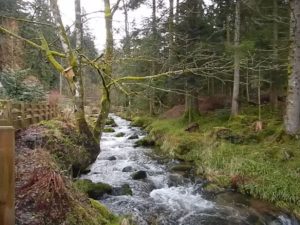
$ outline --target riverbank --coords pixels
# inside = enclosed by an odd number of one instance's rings
[[[16,225],[55,225],[59,224],[72,225],[76,225],[80,224],[85,225],[116,225],[121,223],[120,218],[115,216],[104,206],[95,200],[89,199],[87,195],[79,191],[74,183],[75,180],[71,177],[76,177],[78,173],[87,167],[91,162],[91,157],[86,151],[84,138],[79,135],[72,123],[58,120],[42,122],[18,133],[16,140]]]
[[[258,132],[254,131],[257,119],[256,112],[256,108],[249,107],[244,109],[239,116],[233,119],[229,119],[229,113],[224,110],[198,117],[195,122],[199,124],[199,130],[192,132],[185,131],[188,125],[187,121],[183,119],[167,119],[143,117],[137,117],[133,118],[133,124],[144,127],[149,133],[146,143],[154,141],[159,148],[159,152],[173,158],[179,159],[193,164],[196,169],[196,174],[206,178],[213,183],[221,187],[232,188],[244,194],[269,201],[273,203],[279,207],[294,213],[299,217],[300,213],[300,140],[285,135],[281,126],[282,122],[279,112],[273,112],[266,107],[262,111],[263,129]]]

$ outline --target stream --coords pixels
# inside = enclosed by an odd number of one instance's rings
[[[115,132],[109,133],[104,133],[101,142],[101,152],[94,164],[91,165],[89,173],[80,178],[89,179],[95,182],[102,182],[107,183],[114,187],[120,187],[125,184],[130,186],[133,195],[106,195],[100,201],[105,205],[113,212],[120,215],[131,215],[134,221],[138,225],[249,225],[299,225],[299,221],[294,217],[280,211],[271,205],[230,191],[221,193],[217,195],[208,195],[203,192],[202,187],[204,181],[191,179],[187,176],[177,173],[171,172],[170,167],[181,163],[177,161],[162,159],[154,154],[152,148],[138,147],[134,147],[135,142],[139,139],[143,138],[146,134],[139,128],[135,127],[131,127],[130,122],[115,115],[111,114],[117,125]],[[146,179],[135,180],[130,176],[136,171],[146,171],[147,175]],[[138,139],[127,139],[133,135],[138,135]],[[124,137],[115,137],[122,132]],[[127,172],[121,172],[125,167]]]

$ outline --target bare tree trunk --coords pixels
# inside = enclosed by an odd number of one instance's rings
[[[153,41],[153,50],[152,54],[153,60],[151,64],[151,75],[155,75],[156,73],[156,64],[154,60],[157,58],[157,53],[158,49],[157,44],[157,27],[156,8],[156,0],[152,0],[152,32],[153,38],[152,43]],[[155,94],[155,90],[150,87],[149,88],[148,90],[149,94],[149,113],[150,115],[154,115],[154,106],[155,108],[154,102]],[[151,86],[152,85],[152,81],[150,80],[149,82],[149,86]]]
[[[230,43],[230,17],[228,14],[226,17],[226,43],[229,47]]]
[[[279,74],[278,65],[278,25],[277,21],[278,17],[278,0],[273,0],[273,59],[275,68],[271,76],[271,80],[270,97],[270,102],[273,107],[276,108],[278,107],[278,88],[276,84],[277,81],[276,76],[280,75]]]
[[[107,85],[107,84],[112,78],[112,72],[113,50],[113,33],[112,22],[113,14],[110,5],[110,0],[104,0],[105,12],[106,35],[106,39],[105,60],[105,67],[103,71],[102,72],[98,71],[100,73],[102,81],[103,88],[101,100],[101,106],[100,113],[97,119],[94,129],[94,136],[100,139],[101,139],[103,129],[105,125],[106,120],[108,116],[111,104],[110,97],[110,89]]]
[[[174,0],[169,0],[170,5],[169,8],[169,19],[168,23],[169,33],[169,71],[174,61]]]
[[[129,30],[128,13],[128,8],[126,0],[123,0],[123,5],[125,21],[125,39],[126,39],[124,44],[124,48],[125,54],[130,54],[130,39]]]
[[[239,95],[240,75],[240,56],[239,52],[240,34],[240,0],[236,0],[235,19],[235,26],[234,45],[235,49],[234,56],[234,80],[233,87],[232,100],[231,115],[234,116],[238,115],[239,103],[238,104],[239,99]]]
[[[71,45],[62,21],[59,9],[57,4],[57,0],[50,0],[50,4],[53,14],[56,26],[59,30],[59,35],[62,47],[65,53],[67,54],[69,67],[68,69],[64,71],[66,77],[72,94],[73,95],[74,111],[80,133],[88,137],[92,137],[90,129],[87,123],[85,117],[83,97],[84,99],[84,93],[82,81],[82,77],[80,65],[80,58],[76,54],[71,47]],[[81,11],[80,0],[75,0],[75,9],[76,19],[75,23],[76,39],[76,45],[81,47],[82,32]]]
[[[82,75],[81,60],[81,56],[77,56],[77,66],[73,70],[75,74],[74,79],[76,89],[75,91],[74,100],[76,108],[75,109],[75,115],[79,128],[80,132],[90,137],[92,136],[92,134],[90,128],[87,123],[85,118],[84,101],[84,95],[83,80]],[[80,52],[82,47],[83,33],[83,29],[81,13],[81,1],[79,0],[75,0],[75,25],[76,43],[76,47]]]
[[[300,126],[300,2],[297,0],[290,0],[291,17],[290,20],[290,51],[288,73],[288,85],[287,102],[285,120],[285,129],[288,134],[294,135],[298,133]]]

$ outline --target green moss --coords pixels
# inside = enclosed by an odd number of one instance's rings
[[[110,118],[107,118],[105,125],[108,125],[113,127],[117,127],[117,125],[113,119],[114,118],[108,117]]]
[[[93,183],[92,181],[85,179],[82,179],[75,181],[75,186],[81,191],[88,194],[89,197],[97,199],[98,198],[102,197],[104,194],[113,192],[112,191],[112,187],[109,185],[104,183],[98,182],[100,183]]]
[[[154,146],[155,144],[154,139],[153,141],[150,137],[146,136],[148,137],[145,137],[135,142],[135,147],[142,146],[147,147]]]
[[[89,202],[84,204],[77,202],[77,204],[73,206],[72,210],[67,214],[67,218],[65,222],[66,225],[79,225],[77,224],[84,225],[115,225],[120,224],[121,218],[118,217],[112,214],[107,208],[97,201],[90,198]]]
[[[38,125],[44,129],[41,139],[43,140],[43,146],[48,149],[54,158],[57,162],[61,169],[76,176],[83,170],[91,163],[91,157],[84,145],[87,141],[87,139],[81,136],[74,126],[72,124],[68,124],[58,120],[51,120],[47,121],[43,121]]]
[[[141,127],[145,128],[146,127],[153,122],[153,118],[144,116],[142,117],[134,117],[132,120],[131,125],[134,126]]]
[[[193,167],[192,165],[185,164],[182,164],[174,166],[170,169],[173,171],[183,171],[183,172],[191,170]]]
[[[207,184],[203,186],[203,190],[207,192],[214,193],[218,193],[224,191],[224,188],[222,188],[218,185],[214,183],[207,183]]]
[[[103,130],[103,132],[110,133],[112,133],[116,131],[112,128],[110,127],[105,127]]]

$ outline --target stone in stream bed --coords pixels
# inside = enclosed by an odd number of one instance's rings
[[[147,178],[147,174],[146,171],[141,171],[143,170],[139,171],[138,171],[132,174],[131,175],[132,179],[137,180],[143,179]]]
[[[125,133],[121,132],[119,133],[118,133],[114,136],[117,137],[124,137],[125,135]]]
[[[129,185],[130,184],[124,184],[120,187],[113,187],[112,191],[112,195],[116,196],[127,195],[132,195],[132,191]]]
[[[131,166],[127,166],[123,168],[122,171],[123,172],[132,172],[133,171],[133,167]]]
[[[185,181],[183,176],[182,176],[178,174],[170,174],[168,177],[168,184],[170,187],[175,186],[175,187],[181,185],[183,185]]]
[[[117,160],[118,159],[114,156],[111,156],[106,159],[112,161]]]
[[[111,194],[112,192],[112,188],[109,184],[98,182],[99,183],[94,183],[90,180],[86,179],[80,179],[75,182],[75,186],[81,191],[86,193],[91,198],[95,199],[99,199],[105,194]]]
[[[114,129],[110,127],[107,127],[103,129],[103,132],[108,133],[112,133],[116,131]]]
[[[109,117],[106,121],[105,125],[108,125],[113,127],[117,127],[117,125],[114,120],[113,118]]]
[[[134,133],[136,134],[134,134],[127,138],[130,140],[133,139],[138,139],[139,138],[138,134]]]

